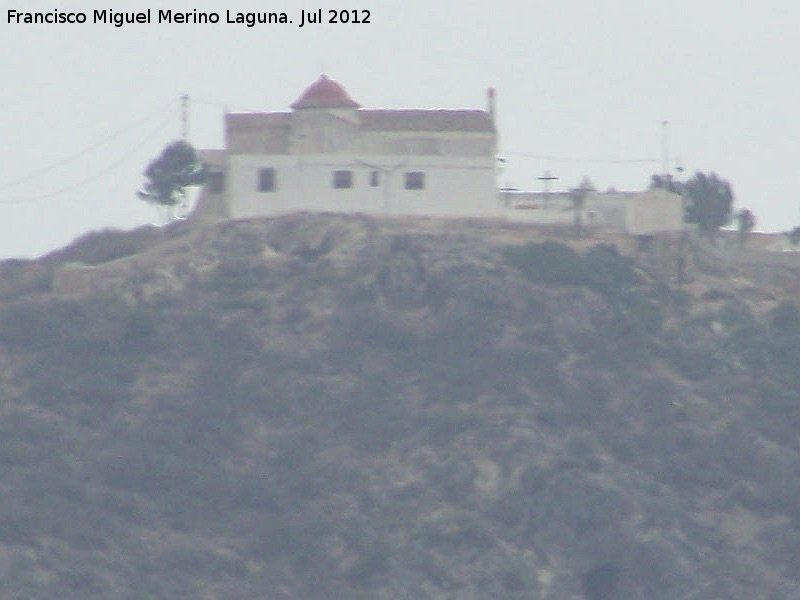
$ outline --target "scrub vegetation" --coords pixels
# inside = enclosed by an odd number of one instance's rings
[[[0,596],[51,599],[123,598],[426,599],[452,598],[629,600],[790,598],[800,594],[800,442],[800,312],[789,294],[753,297],[760,287],[690,269],[690,283],[680,288],[620,251],[613,240],[558,241],[522,228],[469,222],[298,215],[283,218],[93,234],[42,260],[0,262],[0,570]]]

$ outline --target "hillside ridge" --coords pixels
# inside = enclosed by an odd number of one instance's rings
[[[691,240],[685,283],[677,283],[675,238],[654,239],[645,250],[623,236],[574,238],[569,233],[490,221],[296,214],[278,218],[93,233],[40,260],[0,262],[0,490],[0,597],[85,598],[468,599],[474,598],[572,600],[800,598],[800,446],[796,432],[800,422],[800,313],[794,303],[798,277],[791,264],[753,269],[731,251]]]

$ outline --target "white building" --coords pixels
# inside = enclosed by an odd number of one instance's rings
[[[363,110],[339,84],[323,75],[291,105],[291,112],[231,113],[225,115],[226,149],[198,152],[210,171],[195,212],[199,218],[238,218],[273,215],[296,211],[319,211],[462,216],[498,215],[500,207],[496,189],[495,170],[497,136],[493,116],[493,91],[489,89],[488,110]]]
[[[582,225],[589,229],[617,231],[636,236],[643,236],[682,231],[684,227],[684,215],[683,198],[679,195],[660,188],[634,192],[599,192],[587,189],[580,212]],[[546,225],[573,225],[575,218],[575,211],[571,192],[531,192],[512,190],[500,190],[500,201],[509,220]]]

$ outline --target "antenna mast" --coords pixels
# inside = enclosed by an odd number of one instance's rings
[[[181,136],[184,141],[188,141],[189,127],[189,118],[188,111],[189,95],[185,94],[181,96]]]

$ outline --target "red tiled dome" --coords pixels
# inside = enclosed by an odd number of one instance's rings
[[[291,105],[291,109],[317,108],[336,108],[345,107],[360,108],[359,104],[352,100],[342,86],[329,78],[323,73],[314,83],[308,87],[296,101]]]

